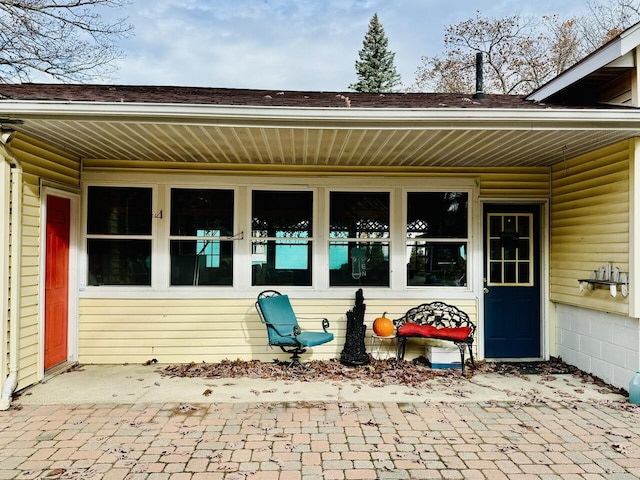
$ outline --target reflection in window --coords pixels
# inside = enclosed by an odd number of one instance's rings
[[[90,186],[88,190],[87,213],[87,252],[88,262],[87,285],[151,285],[151,239],[152,199],[151,188]]]
[[[199,240],[196,245],[196,249],[205,259],[205,266],[208,268],[219,268],[220,264],[220,240]],[[211,232],[214,237],[220,237],[220,231],[218,230],[212,231],[198,230],[198,236],[207,236],[207,233]]]
[[[88,258],[88,285],[144,285],[149,286],[151,282],[151,242],[147,240],[113,240],[89,238],[87,242]]]
[[[276,285],[307,286],[311,285],[313,205],[313,193],[309,191],[264,191],[254,190],[252,194],[252,285]]]
[[[330,235],[329,252],[330,286],[339,286],[363,285],[368,286],[389,286],[390,212],[390,195],[386,192],[330,192]]]
[[[466,286],[467,279],[468,193],[462,192],[409,192],[407,196],[407,239],[406,243],[407,257],[407,285],[412,286]]]
[[[201,286],[224,285],[229,286],[233,284],[233,258],[234,204],[234,190],[214,189],[176,189],[171,189],[171,224],[170,231],[171,285],[175,286],[182,285]]]
[[[150,235],[152,218],[151,211],[152,205],[151,188],[89,186],[88,192],[87,234],[120,235]]]

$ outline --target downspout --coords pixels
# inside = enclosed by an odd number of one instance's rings
[[[16,389],[18,381],[19,338],[20,310],[21,249],[22,239],[22,177],[23,171],[19,162],[8,146],[14,133],[0,130],[0,153],[11,166],[11,230],[10,253],[11,260],[10,267],[11,271],[10,288],[11,293],[10,304],[10,316],[9,323],[10,327],[9,344],[9,374],[4,384],[0,398],[0,411],[9,409],[13,393]]]

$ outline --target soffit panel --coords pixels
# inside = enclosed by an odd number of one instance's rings
[[[463,167],[548,166],[593,150],[640,134],[640,129],[552,129],[548,127],[539,129],[451,128],[446,126],[425,128],[406,126],[400,128],[339,126],[326,127],[193,124],[141,121],[45,119],[27,119],[24,124],[15,126],[16,130],[84,159],[141,161],[212,164],[369,167]]]

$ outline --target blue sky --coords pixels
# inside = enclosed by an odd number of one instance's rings
[[[346,91],[350,83],[356,81],[355,62],[371,17],[377,12],[389,41],[389,49],[396,53],[395,63],[404,85],[411,84],[423,55],[432,56],[443,52],[444,27],[473,17],[476,11],[487,17],[501,17],[515,13],[539,17],[545,14],[578,14],[585,11],[587,0],[474,0],[151,0],[132,0],[131,5],[118,11],[119,15],[128,16],[135,29],[135,36],[120,42],[127,56],[108,83],[146,85],[170,85],[288,90]]]

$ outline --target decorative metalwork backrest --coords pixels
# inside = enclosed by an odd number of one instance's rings
[[[454,306],[438,301],[419,305],[410,309],[401,318],[393,320],[394,326],[399,327],[407,323],[414,323],[420,325],[432,325],[438,328],[453,327],[470,327],[473,333],[475,330],[475,325],[470,320],[468,315]]]

